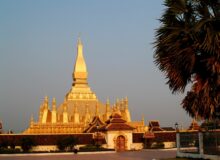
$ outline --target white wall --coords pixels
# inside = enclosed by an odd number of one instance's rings
[[[133,143],[131,146],[131,150],[139,150],[143,149],[144,146],[143,143]]]
[[[164,148],[176,148],[176,142],[163,142],[164,146]]]
[[[34,146],[32,149],[32,151],[54,151],[58,150],[57,146],[55,145],[37,145],[39,146]]]
[[[117,137],[121,135],[125,137],[126,145],[126,150],[131,150],[133,137],[132,131],[108,131],[106,134],[106,136],[107,148],[114,149],[115,149],[115,142],[117,138]]]

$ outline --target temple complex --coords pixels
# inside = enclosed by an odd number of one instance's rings
[[[116,113],[123,119],[123,125],[128,125],[132,128],[133,132],[145,132],[147,128],[144,123],[144,118],[140,121],[132,121],[130,113],[128,106],[128,98],[126,97],[120,100],[118,98],[112,106],[107,98],[106,103],[103,103],[99,101],[95,93],[93,92],[88,84],[88,73],[83,53],[83,45],[80,39],[78,39],[77,46],[77,52],[74,69],[72,74],[73,82],[71,88],[64,98],[63,102],[58,106],[54,97],[52,100],[52,105],[49,104],[49,99],[50,98],[46,97],[40,106],[39,112],[39,116],[38,121],[34,121],[33,116],[31,116],[30,125],[23,133],[26,134],[51,134],[82,133],[88,129],[89,125],[94,119],[94,117],[99,117],[100,123],[104,124],[108,119],[109,121],[110,116]]]
[[[46,96],[41,104],[39,108],[38,120],[35,121],[32,114],[29,127],[20,134],[14,134],[10,131],[5,134],[2,130],[2,124],[0,121],[0,145],[6,142],[20,148],[23,138],[29,138],[33,140],[36,146],[33,147],[33,151],[55,151],[59,150],[58,143],[59,141],[69,137],[75,138],[79,141],[77,145],[83,147],[87,145],[93,145],[109,149],[115,149],[116,151],[133,150],[139,150],[145,148],[156,148],[154,147],[172,148],[176,147],[176,130],[171,127],[166,127],[162,128],[158,120],[151,120],[146,127],[144,117],[139,121],[132,121],[129,109],[128,97],[120,99],[117,98],[115,103],[111,104],[108,98],[105,103],[104,103],[99,100],[88,84],[88,73],[86,64],[83,53],[83,44],[80,39],[78,39],[75,63],[72,75],[73,80],[71,88],[66,94],[61,104],[57,105],[55,97],[50,99]],[[199,126],[194,119],[187,132],[196,132],[199,130]]]

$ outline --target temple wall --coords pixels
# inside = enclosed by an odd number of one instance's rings
[[[85,133],[81,134],[0,134],[0,144],[5,141],[7,141],[9,144],[12,143],[16,146],[20,146],[23,138],[28,138],[32,139],[37,146],[45,146],[56,145],[58,141],[62,139],[63,138],[67,137],[71,137],[78,138],[78,143],[84,145],[88,144],[92,144],[93,140],[93,134],[88,133]]]

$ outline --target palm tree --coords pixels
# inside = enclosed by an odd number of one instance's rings
[[[155,63],[164,74],[168,80],[167,83],[172,91],[172,93],[183,93],[188,83],[192,84],[190,91],[188,91],[186,97],[183,99],[182,104],[183,108],[188,112],[190,116],[197,118],[208,119],[220,118],[220,0],[165,0],[166,9],[160,19],[161,25],[156,31],[154,46],[155,47],[155,51],[154,55]]]

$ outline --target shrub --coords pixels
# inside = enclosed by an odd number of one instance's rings
[[[15,143],[14,142],[10,142],[9,145],[11,149],[15,149]]]
[[[32,138],[28,137],[23,137],[21,140],[21,147],[23,151],[23,152],[27,152],[31,150],[29,149],[33,149],[32,148],[35,144]]]
[[[160,142],[156,142],[158,143],[153,143],[151,147],[153,149],[164,149],[164,143]]]
[[[78,139],[74,137],[70,136],[66,137],[64,137],[59,139],[57,142],[57,146],[59,150],[64,151],[64,150],[68,151],[69,150],[73,150],[73,147],[78,143]]]
[[[8,154],[17,153],[21,153],[21,150],[16,148],[16,149],[7,148],[4,148],[0,149],[0,154]]]
[[[5,140],[1,142],[0,143],[0,148],[4,149],[8,148],[8,144],[9,145],[7,141]]]

